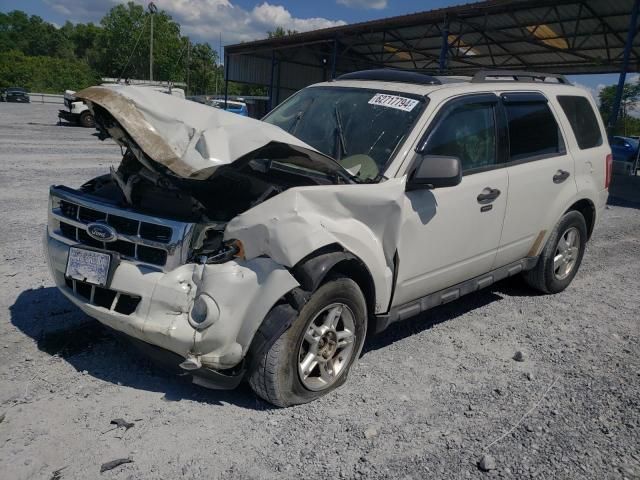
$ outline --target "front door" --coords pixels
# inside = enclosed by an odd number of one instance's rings
[[[397,306],[487,272],[492,268],[500,238],[507,201],[508,179],[506,169],[500,167],[503,156],[504,126],[499,116],[498,97],[484,94],[463,97],[449,102],[442,107],[429,128],[420,149],[422,155],[439,155],[456,156],[461,159],[463,170],[462,182],[457,186],[437,189],[406,192],[402,228],[398,248],[398,267],[396,285],[392,306]]]

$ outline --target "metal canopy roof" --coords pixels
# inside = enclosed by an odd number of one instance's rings
[[[530,70],[568,74],[585,73],[608,73],[620,71],[634,0],[491,0],[412,14],[233,45],[225,46],[225,62],[228,80],[276,86],[276,97],[285,96],[309,84],[329,79],[343,73],[379,67],[413,69],[452,74],[470,74],[484,68]],[[640,39],[635,35],[630,54],[629,70],[637,71],[640,64]]]

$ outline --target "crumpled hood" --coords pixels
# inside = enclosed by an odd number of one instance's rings
[[[149,158],[165,166],[175,174],[186,178],[203,179],[209,177],[218,167],[229,164],[273,142],[281,143],[317,152],[314,148],[278,127],[267,123],[145,88],[120,85],[90,87],[76,93],[76,97],[85,101],[93,111],[93,105],[98,105],[109,112]]]

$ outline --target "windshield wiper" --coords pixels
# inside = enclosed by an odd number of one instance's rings
[[[289,134],[290,132],[293,136],[294,135],[298,125],[300,121],[304,115],[304,111],[299,111],[296,115],[294,121],[288,131]]]
[[[338,105],[337,102],[334,106],[334,113],[336,120],[336,125],[335,134],[336,138],[335,141],[337,149],[336,154],[336,160],[340,161],[343,155],[347,155],[346,140],[345,142],[344,132],[341,119],[341,116],[338,109]]]

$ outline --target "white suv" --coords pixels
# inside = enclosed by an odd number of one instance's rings
[[[260,397],[281,407],[311,401],[340,386],[359,357],[366,335],[518,273],[533,287],[548,294],[565,290],[578,271],[586,243],[607,200],[612,160],[601,120],[589,94],[556,75],[519,72],[482,72],[466,80],[397,71],[376,70],[354,73],[301,90],[259,121],[136,87],[92,87],[76,94],[91,108],[102,138],[111,137],[127,150],[119,167],[77,189],[52,186],[46,249],[52,274],[61,291],[87,314],[130,337],[142,347],[191,375],[195,383],[215,388],[233,388],[245,377]]]

